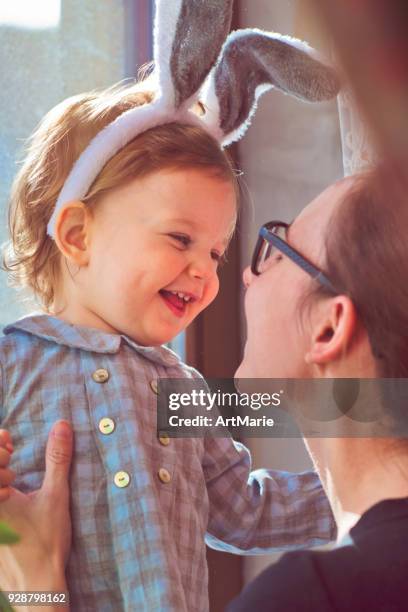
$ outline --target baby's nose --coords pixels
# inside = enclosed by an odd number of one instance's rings
[[[245,288],[248,288],[252,282],[253,274],[252,274],[250,266],[248,266],[244,269],[243,274],[243,281]]]
[[[203,280],[207,280],[213,276],[216,275],[216,271],[213,260],[209,257],[195,257],[193,261],[189,265],[190,274],[195,278]]]

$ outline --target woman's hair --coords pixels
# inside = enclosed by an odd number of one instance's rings
[[[408,377],[408,204],[406,195],[397,177],[383,166],[354,177],[344,199],[330,220],[325,240],[326,256],[325,271],[337,289],[350,296],[356,308],[360,321],[366,330],[370,341],[373,354],[376,359],[378,375],[384,378]]]
[[[60,191],[75,161],[96,134],[119,115],[132,107],[150,103],[155,96],[152,92],[140,90],[142,86],[138,85],[116,87],[99,92],[86,93],[72,97],[58,105],[47,114],[28,142],[26,158],[13,184],[9,207],[9,220],[10,240],[3,253],[3,266],[9,273],[10,284],[28,288],[49,312],[52,307],[60,275],[61,255],[54,240],[47,235],[47,226]],[[199,127],[170,123],[146,131],[136,137],[108,161],[96,178],[83,201],[90,206],[96,206],[100,195],[129,181],[165,168],[179,169],[194,168],[231,182],[238,195],[236,174],[228,156],[211,136]]]

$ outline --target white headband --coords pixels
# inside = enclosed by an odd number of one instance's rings
[[[56,221],[60,211],[67,202],[83,198],[106,163],[121,149],[139,134],[156,126],[176,122],[200,126],[212,135],[223,147],[240,139],[248,128],[260,95],[274,87],[305,101],[314,102],[330,99],[338,93],[339,87],[337,76],[332,68],[322,63],[313,49],[303,42],[287,36],[255,29],[238,30],[229,34],[233,0],[157,0],[154,33],[154,63],[159,95],[153,102],[126,111],[100,131],[92,140],[74,164],[59,195],[47,228],[48,234],[54,238]],[[205,112],[201,118],[191,110],[199,100],[204,104]]]

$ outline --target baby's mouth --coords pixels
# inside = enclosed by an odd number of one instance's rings
[[[187,301],[181,292],[168,291],[163,289],[159,291],[164,301],[171,311],[178,316],[182,316],[186,309],[187,305],[190,300],[187,295]]]

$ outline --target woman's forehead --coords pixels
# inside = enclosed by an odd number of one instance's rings
[[[343,200],[353,181],[349,177],[336,182],[328,187],[309,203],[296,218],[291,225],[289,233],[289,242],[304,253],[318,262],[321,256],[326,236],[326,230],[331,217]]]

